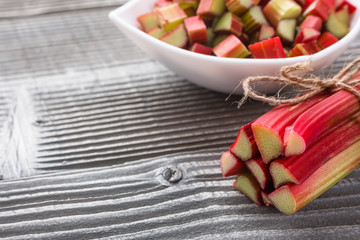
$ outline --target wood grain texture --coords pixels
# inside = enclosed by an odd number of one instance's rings
[[[0,18],[0,64],[0,134],[0,172],[4,179],[0,183],[0,239],[7,239],[326,239],[357,239],[360,233],[360,170],[355,171],[294,216],[285,216],[272,208],[258,207],[232,188],[233,178],[222,179],[218,159],[234,140],[240,127],[271,108],[267,105],[256,102],[249,102],[239,110],[233,102],[239,99],[235,96],[225,103],[226,95],[201,88],[177,76],[139,50],[107,20],[106,15],[113,7],[103,8],[110,0],[98,4],[99,8],[83,9],[83,1],[37,1],[34,7],[55,4],[63,6],[81,6],[76,10],[59,12],[48,9],[48,13],[24,18]],[[360,42],[359,37],[344,55],[337,60],[333,67],[324,70],[330,74],[340,70],[350,54],[358,50]],[[184,175],[180,182],[172,184],[163,179],[162,173],[168,167],[178,167]],[[2,1],[0,11],[11,4],[19,1]]]

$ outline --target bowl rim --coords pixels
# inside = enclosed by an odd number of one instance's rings
[[[282,58],[268,58],[264,59],[248,58],[227,58],[195,53],[185,49],[179,48],[161,41],[151,36],[144,32],[138,27],[131,24],[123,18],[121,17],[121,13],[127,12],[133,8],[143,0],[130,0],[123,5],[111,11],[108,15],[109,19],[125,28],[140,37],[170,51],[175,52],[186,57],[196,58],[200,60],[204,60],[212,62],[221,62],[231,64],[259,64],[263,65],[280,64],[286,65],[309,60],[314,61],[321,59],[336,51],[340,47],[346,45],[351,41],[357,37],[360,31],[360,1],[354,0],[348,0],[351,4],[355,5],[357,9],[353,16],[353,21],[350,27],[350,31],[341,39],[336,43],[314,54],[302,56]],[[146,0],[149,1],[155,2],[155,0]],[[135,18],[139,16],[134,16]]]

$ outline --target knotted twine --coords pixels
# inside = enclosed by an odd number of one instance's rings
[[[360,100],[360,92],[355,86],[360,83],[360,79],[354,79],[355,76],[360,73],[360,57],[358,57],[345,67],[337,74],[333,78],[321,79],[313,76],[309,77],[297,76],[293,74],[296,71],[313,71],[309,66],[311,61],[307,61],[302,63],[298,63],[289,66],[285,66],[280,69],[280,76],[261,76],[249,77],[238,84],[234,91],[242,85],[244,92],[244,96],[238,103],[238,107],[241,107],[249,97],[253,99],[267,103],[271,105],[290,104],[294,104],[302,102],[320,93],[329,89],[343,89],[352,93]],[[263,81],[277,82],[285,85],[286,86],[292,86],[303,91],[302,93],[294,97],[285,99],[273,96],[267,96],[254,90],[252,84],[259,82],[265,82]]]

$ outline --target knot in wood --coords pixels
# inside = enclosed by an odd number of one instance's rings
[[[181,180],[182,178],[182,172],[179,168],[173,167],[169,168],[167,168],[163,171],[162,175],[165,180],[171,183],[175,183]]]

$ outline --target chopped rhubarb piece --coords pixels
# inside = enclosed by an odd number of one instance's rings
[[[261,26],[261,25],[268,24],[268,23],[264,15],[263,14],[260,6],[254,6],[252,7],[242,15],[241,19],[242,19],[244,31],[250,34],[258,30]]]
[[[272,0],[264,7],[263,12],[268,21],[276,28],[280,20],[285,19],[297,18],[301,15],[302,9],[300,5],[294,1],[292,0]]]
[[[270,168],[271,175],[273,179],[274,187],[277,188],[282,185],[289,183],[293,183],[300,184],[311,175],[311,174],[328,160],[336,155],[360,139],[360,112],[357,115],[332,129],[322,136],[308,148],[304,152],[303,154],[287,158],[285,157],[278,159],[271,163]]]
[[[330,14],[329,14],[328,18],[325,23],[325,27],[327,31],[328,31],[332,34],[339,39],[340,39],[346,35],[349,31],[349,29],[344,23],[339,20],[335,14],[336,13],[332,13]]]
[[[303,43],[299,43],[295,45],[293,49],[289,52],[288,57],[293,57],[307,55],[311,55],[321,51],[320,47],[317,45],[316,41],[310,41],[312,42]]]
[[[258,182],[260,186],[264,191],[268,185],[269,187],[272,181],[272,178],[269,171],[269,165],[265,163],[264,162],[260,157],[256,158],[255,158],[245,161],[245,163],[247,167]]]
[[[280,20],[276,29],[276,35],[279,36],[285,45],[291,45],[293,42],[295,37],[296,25],[296,19],[283,19],[281,20]]]
[[[261,25],[259,32],[259,41],[261,41],[271,38],[275,36],[275,29],[271,26],[266,24],[262,24],[264,25]]]
[[[310,28],[314,29],[318,31],[321,31],[323,21],[322,20],[320,17],[313,15],[308,15],[300,25],[299,28],[302,29],[306,28]]]
[[[226,12],[228,13],[223,14],[220,18],[216,23],[213,29],[214,33],[219,34],[233,34],[237,36],[238,38],[242,33],[242,23],[240,18],[234,14],[230,12]]]
[[[185,29],[184,24],[181,24],[160,38],[159,38],[160,40],[172,45],[180,48],[184,48],[187,46],[188,40],[187,34]]]
[[[208,55],[212,55],[212,48],[209,47],[198,43],[193,44],[189,50],[197,53]]]
[[[339,10],[335,12],[335,15],[339,21],[341,21],[345,26],[349,27],[350,25],[350,14],[348,8],[348,7],[346,4],[344,7]]]
[[[302,183],[297,185],[295,184],[287,184],[277,189],[268,195],[270,200],[278,210],[286,214],[293,214],[311,202],[358,167],[360,166],[360,141],[358,141],[328,161],[319,168],[308,178]]]
[[[190,8],[195,9],[197,8],[199,4],[199,0],[173,0],[173,2],[178,3],[181,8],[185,10],[185,9],[189,9]]]
[[[260,0],[226,0],[226,6],[229,11],[237,15],[241,15],[243,13],[251,7],[259,4]]]
[[[150,30],[154,28],[159,27],[159,25],[155,13],[151,12],[152,13],[147,13],[140,16],[137,19],[140,24],[142,28],[145,32],[149,32]]]
[[[232,153],[239,158],[244,161],[249,160],[249,159],[254,157],[259,153],[256,144],[252,131],[251,127],[251,123],[249,123],[240,128],[239,132],[235,141],[231,146],[229,150]]]
[[[260,153],[264,162],[267,163],[276,158],[283,152],[283,140],[285,128],[290,125],[304,112],[314,105],[322,100],[327,96],[324,94],[319,94],[301,103],[293,105],[281,105],[264,114],[252,123],[252,128],[255,139]]]
[[[207,41],[207,29],[205,24],[203,20],[198,16],[195,16],[187,18],[184,20],[184,24],[187,31],[190,44],[193,44],[197,42],[202,43]]]
[[[155,8],[154,12],[156,15],[158,19],[159,25],[163,28],[165,32],[169,32],[177,26],[183,23],[184,20],[187,16],[185,12],[183,10],[179,5],[178,3],[174,3],[172,4],[166,5],[161,7]]]
[[[225,0],[200,0],[200,2],[197,11],[197,15],[205,19],[212,19],[220,16],[221,15],[222,15],[226,8],[225,4]]]
[[[322,49],[324,49],[332,45],[337,42],[338,42],[338,39],[330,33],[328,32],[323,32],[319,38],[318,38],[317,42],[318,46]]]
[[[248,46],[254,58],[285,58],[286,56],[283,46],[279,37],[275,37],[252,44]]]
[[[147,32],[149,35],[154,37],[158,39],[165,35],[166,34],[164,30],[158,27],[156,27],[152,29],[148,32]]]
[[[328,97],[309,109],[298,117],[291,127],[291,129],[288,135],[288,139],[284,139],[287,143],[285,149],[285,156],[291,156],[303,153],[307,147],[311,145],[318,137],[334,126],[353,114],[360,109],[360,104],[358,98],[353,94],[345,90],[341,90],[336,93]]]
[[[315,40],[319,37],[321,33],[318,31],[314,29],[310,28],[303,28],[297,36],[294,41],[295,44],[299,43],[303,43],[310,42]]]
[[[220,163],[223,177],[227,177],[237,175],[245,171],[246,169],[246,167],[244,163],[239,159],[229,152],[225,152],[222,156],[220,160]]]
[[[340,9],[345,6],[348,6],[349,13],[352,14],[356,11],[357,8],[353,5],[347,1],[346,0],[344,1],[338,5],[338,9]]]
[[[171,4],[173,1],[171,0],[157,0],[154,5],[156,7],[160,7]]]
[[[319,17],[324,21],[327,19],[329,14],[331,10],[331,7],[326,1],[322,0],[316,0],[307,7],[303,13],[303,17],[304,16],[314,15]]]
[[[233,184],[234,188],[241,192],[242,193],[252,201],[258,205],[261,206],[264,204],[262,199],[261,192],[261,188],[254,177],[255,176],[252,176],[250,172],[244,171],[246,172],[241,173],[237,176],[236,180]]]
[[[234,35],[229,35],[226,39],[219,43],[217,46],[212,49],[216,56],[223,57],[244,58],[249,56],[251,54],[250,53],[244,44]]]

